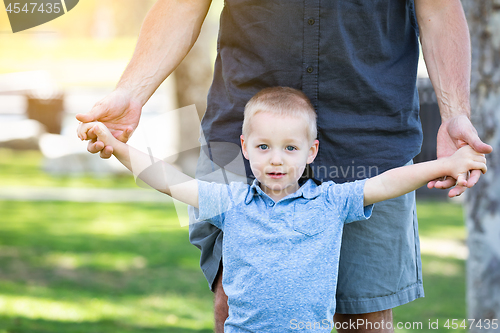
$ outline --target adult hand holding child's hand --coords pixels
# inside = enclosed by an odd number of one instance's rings
[[[437,155],[438,159],[442,157],[450,156],[460,148],[467,145],[471,147],[477,152],[483,154],[489,154],[492,150],[491,146],[481,141],[474,127],[466,115],[456,116],[444,121],[439,130],[437,140]],[[456,186],[449,191],[449,197],[459,196],[468,188],[473,187],[479,179],[481,172],[477,170],[470,169],[470,176],[464,184],[465,174],[459,183],[455,178],[448,177],[443,180],[434,180],[428,183],[428,188],[433,188],[448,189],[456,184]]]
[[[80,123],[77,129],[77,133],[78,137],[82,140],[88,140],[94,138],[102,143],[106,146],[113,147],[117,140],[112,134],[108,128],[102,123],[98,122],[92,122],[88,123]]]
[[[98,121],[103,123],[107,127],[114,137],[122,142],[126,143],[138,125],[142,108],[142,104],[131,98],[131,94],[127,91],[123,89],[117,89],[94,105],[90,112],[83,114],[77,114],[76,119],[84,123],[89,123]],[[113,153],[113,147],[110,146],[98,139],[92,129],[85,138],[89,141],[87,149],[90,153],[95,153],[100,152],[100,158],[109,158]]]
[[[465,188],[474,186],[474,184],[470,183],[468,178],[469,171],[486,173],[487,169],[485,155],[476,151],[471,147],[472,146],[467,145],[457,150],[452,156],[448,157],[450,160],[451,169],[450,172],[450,176],[456,179],[456,186],[460,186]],[[449,196],[452,197],[460,194],[453,195],[453,192],[450,191]]]

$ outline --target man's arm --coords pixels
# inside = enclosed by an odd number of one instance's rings
[[[433,179],[445,176],[450,176],[457,179],[457,185],[467,187],[466,173],[470,170],[486,173],[486,160],[483,154],[475,152],[470,146],[464,146],[457,151],[451,156],[432,161],[420,163],[413,165],[405,166],[389,170],[366,181],[364,189],[364,204],[367,205],[381,201],[397,197],[417,189]]]
[[[469,32],[462,6],[459,0],[415,0],[417,20],[418,20],[422,50],[430,78],[436,93],[442,121],[437,140],[437,158],[449,156],[462,146],[469,145],[478,152],[486,154],[491,152],[492,148],[480,140],[476,131],[470,121],[470,90],[471,50]],[[429,187],[448,188],[456,183],[454,179],[448,179],[444,181],[433,181],[429,183]],[[479,180],[480,171],[472,171],[471,176],[467,183],[467,187],[472,187]],[[450,191],[449,196],[459,195],[465,191],[466,186],[457,186]]]
[[[119,81],[115,90],[95,105],[89,113],[76,115],[78,120],[85,123],[99,121],[105,124],[117,139],[125,143],[138,125],[142,107],[165,79],[169,76],[185,57],[197,39],[203,22],[210,6],[212,0],[158,0],[148,13],[143,23],[135,50],[132,58]],[[108,146],[104,149],[104,143],[95,140],[95,134],[89,132],[89,139],[94,139],[89,142],[88,150],[93,153],[100,151],[103,158],[109,158],[113,152],[112,147]]]
[[[113,148],[113,153],[117,159],[137,177],[153,188],[191,206],[198,207],[198,185],[197,180],[181,172],[171,165],[150,155],[144,153],[124,143],[113,137],[112,133],[101,123],[93,122],[79,125],[77,132],[80,139],[84,140],[88,139],[87,133],[92,129],[100,141]]]
[[[423,53],[429,76],[435,90],[443,122],[460,115],[465,115],[468,119],[470,116],[470,82],[471,60],[471,50],[469,32],[462,6],[459,0],[415,0],[416,12],[418,22]]]
[[[128,91],[132,99],[144,105],[158,87],[174,70],[180,63],[191,49],[199,35],[201,27],[210,7],[211,0],[158,0],[147,14],[142,26],[133,56],[117,85],[117,89]]]

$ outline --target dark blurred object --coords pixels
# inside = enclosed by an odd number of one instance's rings
[[[419,78],[417,81],[420,105],[420,116],[423,132],[423,141],[421,151],[414,159],[414,163],[418,163],[436,159],[437,135],[441,122],[441,118],[435,92],[429,78]],[[428,189],[425,185],[416,191],[417,197],[423,199],[447,199],[448,190],[432,189]]]
[[[64,93],[58,93],[48,97],[34,95],[30,93],[25,95],[27,100],[27,118],[36,120],[43,124],[49,133],[57,134],[61,133],[62,122],[64,107]]]
[[[437,135],[441,121],[439,109],[433,86],[428,78],[420,78],[417,82],[420,104],[420,116],[423,132],[423,141],[421,151],[414,159],[415,163],[423,162],[436,159],[437,157],[436,153]]]

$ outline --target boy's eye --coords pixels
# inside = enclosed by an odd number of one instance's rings
[[[262,144],[258,146],[259,149],[264,150],[268,149],[268,145],[264,144]]]
[[[286,149],[288,151],[292,151],[296,150],[296,147],[292,146],[287,146]]]

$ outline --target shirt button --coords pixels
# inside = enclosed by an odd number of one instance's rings
[[[311,19],[308,19],[308,24],[310,25],[314,25],[315,21],[313,18],[309,18]]]
[[[269,206],[272,207],[274,206],[274,202],[269,202]]]
[[[307,67],[307,69],[306,69],[308,73],[312,73],[314,71],[313,67],[309,66],[311,67]]]

